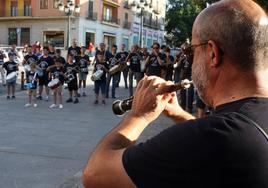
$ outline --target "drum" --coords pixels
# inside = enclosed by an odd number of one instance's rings
[[[109,69],[109,74],[112,75],[116,74],[124,70],[125,67],[124,64],[119,64],[117,65],[116,65]]]
[[[48,83],[48,87],[52,89],[52,90],[58,88],[61,84],[60,80],[56,78],[57,79],[54,79]]]
[[[30,66],[28,64],[24,64],[26,65],[23,65],[25,72],[29,72],[30,70]]]
[[[34,84],[32,83],[26,83],[25,85],[24,83],[24,88],[29,89],[30,89],[34,88]]]
[[[91,78],[93,80],[91,81],[96,81],[101,79],[101,77],[103,74],[104,73],[103,70],[99,69],[101,70],[98,70],[93,74]]]
[[[6,81],[7,83],[11,83],[15,81],[16,81],[17,75],[17,73],[16,72],[12,72],[6,76]]]

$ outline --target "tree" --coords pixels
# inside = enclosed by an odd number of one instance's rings
[[[191,39],[191,35],[192,27],[194,21],[196,17],[201,11],[203,9],[206,7],[207,3],[211,4],[216,2],[220,0],[168,0],[168,3],[166,17],[166,37],[165,37],[168,45],[173,46],[179,46],[183,43],[188,39]],[[268,10],[268,0],[255,0],[257,3],[265,9]]]
[[[195,0],[169,0],[166,17],[166,27],[167,35],[166,39],[168,44],[172,46],[178,46],[182,44],[186,39],[191,38],[191,32],[193,23],[196,17],[201,10],[202,10],[200,6],[193,1]]]

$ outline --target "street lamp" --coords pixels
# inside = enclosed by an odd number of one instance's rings
[[[131,4],[132,9],[133,13],[138,15],[139,17],[140,15],[140,35],[139,38],[140,36],[139,44],[140,42],[140,47],[143,47],[143,19],[145,15],[146,12],[150,12],[153,13],[152,4],[150,4],[146,1],[148,0],[133,0]]]
[[[65,13],[68,17],[68,22],[67,39],[67,46],[66,48],[67,50],[70,45],[70,19],[72,15],[73,17],[75,13],[80,13],[80,8],[79,4],[74,4],[73,0],[67,0],[66,4],[64,4],[62,0],[58,0],[57,3],[58,8],[60,11]]]

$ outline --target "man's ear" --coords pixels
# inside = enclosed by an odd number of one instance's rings
[[[219,47],[214,41],[210,40],[208,42],[209,57],[211,60],[210,66],[212,67],[216,67],[220,66],[222,59],[222,55]]]

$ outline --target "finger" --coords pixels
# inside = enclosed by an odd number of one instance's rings
[[[160,94],[169,93],[170,87],[174,85],[171,81],[167,81],[169,82],[165,82],[161,83],[157,89],[157,94],[162,95]]]
[[[145,90],[146,89],[150,86],[152,80],[158,77],[154,76],[146,76],[144,79],[144,83],[142,88]]]

